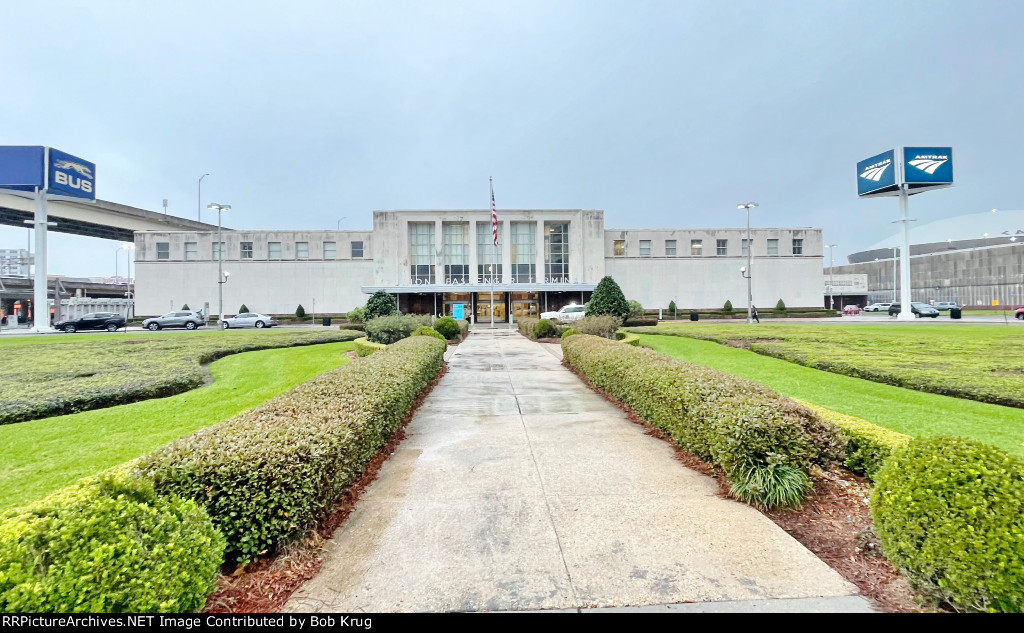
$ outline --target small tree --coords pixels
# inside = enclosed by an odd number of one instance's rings
[[[726,301],[723,308],[723,313],[728,315],[733,313],[733,306],[730,300],[726,300]]]
[[[238,312],[240,314],[244,313],[248,313],[250,311],[246,305],[242,304],[239,309]]]
[[[777,303],[775,308],[775,312],[778,313],[785,314],[787,309],[783,299],[780,298]]]
[[[299,304],[295,312],[295,316],[298,318],[303,318],[306,316],[306,312],[301,304]]]
[[[188,304],[187,303],[182,306],[181,310],[191,310]]]
[[[644,317],[644,309],[642,305],[638,301],[632,300],[628,300],[629,310],[628,319],[640,319]]]
[[[674,319],[675,318],[677,310],[677,308],[676,304],[674,300],[671,300],[668,307],[668,312],[672,314]]]
[[[619,286],[610,276],[604,276],[595,289],[591,299],[586,306],[586,316],[612,315],[623,321],[629,316],[630,307]]]
[[[356,307],[351,310],[346,314],[346,318],[348,322],[354,324],[363,323],[364,319],[364,308],[360,307]]]
[[[393,315],[399,312],[397,304],[393,296],[383,290],[379,290],[372,295],[365,306],[363,317],[365,323],[377,317]]]

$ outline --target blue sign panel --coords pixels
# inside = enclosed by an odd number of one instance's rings
[[[904,147],[904,181],[911,185],[940,185],[953,183],[953,162],[952,147]]]
[[[16,189],[28,191],[33,191],[44,186],[44,146],[0,146],[0,188]]]
[[[861,161],[857,163],[858,191],[858,197],[870,194],[881,194],[886,192],[898,190],[895,157],[895,150],[890,150]]]
[[[462,320],[465,318],[464,313],[464,303],[452,303],[452,317],[457,320]]]
[[[49,177],[48,192],[56,194],[95,199],[95,164],[81,159],[61,151],[50,148],[49,153]]]

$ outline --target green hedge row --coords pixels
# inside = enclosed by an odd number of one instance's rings
[[[248,561],[278,544],[290,541],[308,532],[330,508],[340,494],[359,476],[365,465],[408,413],[416,397],[442,366],[446,344],[429,336],[405,338],[378,352],[320,376],[233,419],[178,440],[140,461],[140,472],[152,478],[159,493],[191,499],[205,508],[228,542],[228,555],[240,561]]]
[[[214,527],[208,515],[192,501],[157,495],[151,481],[130,476],[127,464],[80,481],[30,505],[5,512],[0,520],[0,613],[128,612],[133,613],[199,611],[214,586],[225,548],[225,540]]]
[[[377,343],[369,341],[367,338],[359,338],[354,341],[355,349],[359,357],[365,357],[370,355],[377,351],[389,347],[385,344]]]
[[[908,444],[912,438],[904,434],[881,427],[865,420],[820,407],[800,400],[795,400],[835,426],[847,438],[845,466],[855,472],[862,474],[870,479],[874,479],[878,471],[891,455]]]
[[[539,323],[540,319],[529,317],[520,317],[518,323],[517,327],[520,334],[535,341],[535,326]]]
[[[634,346],[639,346],[640,339],[639,335],[621,331],[616,333],[616,340],[621,343]]]
[[[997,448],[964,438],[936,437],[914,440],[891,456],[877,474],[871,501],[875,529],[884,553],[895,566],[906,574],[914,587],[936,602],[948,602],[960,610],[1015,612],[1024,612],[1024,461]]]
[[[430,326],[421,326],[412,332],[412,336],[429,336],[447,342],[447,340],[445,336],[434,328]],[[456,325],[456,334],[458,331]]]
[[[628,405],[641,417],[671,435],[676,442],[693,453],[722,467],[731,482],[734,496],[763,507],[800,504],[810,487],[810,465],[842,460],[845,449],[843,436],[831,425],[800,405],[762,386],[726,373],[682,362],[649,349],[620,344],[603,338],[581,334],[564,338],[562,344],[564,360],[598,387]]]

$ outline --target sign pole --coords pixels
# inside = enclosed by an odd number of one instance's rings
[[[903,245],[900,251],[900,278],[901,286],[899,290],[901,310],[897,317],[900,320],[914,320],[912,309],[910,263],[909,258],[910,252],[909,229],[910,225],[908,197],[906,184],[901,184],[899,195],[903,228]]]
[[[34,266],[35,266],[33,311],[34,321],[32,332],[45,332],[50,330],[48,316],[47,257],[47,203],[45,190],[37,189],[35,199],[35,251]]]

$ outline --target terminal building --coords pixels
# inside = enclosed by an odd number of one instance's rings
[[[369,294],[382,289],[397,296],[402,312],[451,314],[453,304],[462,303],[478,323],[496,321],[503,322],[586,301],[603,276],[612,275],[627,296],[649,309],[667,308],[673,300],[679,310],[720,308],[729,299],[737,310],[746,309],[747,282],[740,270],[747,265],[746,229],[606,229],[602,210],[500,210],[495,247],[489,210],[414,211],[374,211],[371,231],[223,231],[224,313],[232,316],[243,303],[250,310],[273,314],[292,314],[301,303],[307,313],[339,314],[365,304]],[[136,315],[158,315],[187,304],[194,309],[209,303],[213,315],[217,310],[218,256],[217,231],[136,231]],[[753,305],[772,309],[780,298],[790,307],[822,308],[822,230],[811,228],[759,228],[751,230]]]

